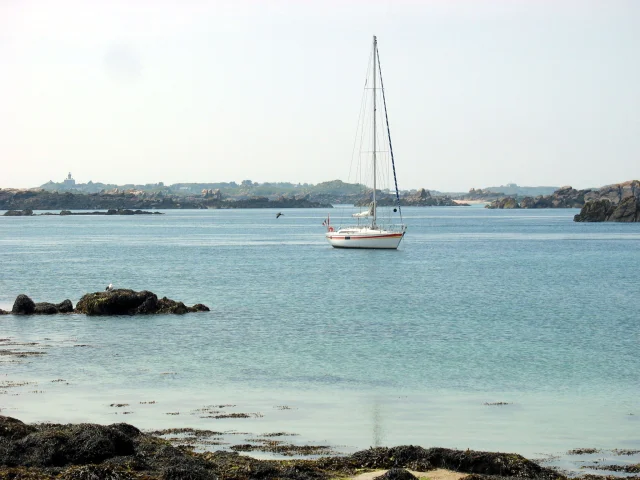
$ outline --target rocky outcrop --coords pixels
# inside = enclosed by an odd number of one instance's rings
[[[640,180],[632,180],[621,183],[604,186],[597,190],[592,190],[585,195],[585,201],[593,200],[606,199],[610,200],[612,204],[617,204],[627,197],[640,197]]]
[[[73,306],[70,300],[67,299],[57,304],[46,302],[35,303],[31,298],[24,294],[19,294],[15,301],[11,313],[19,315],[44,314],[45,315],[49,314],[68,313],[73,312]]]
[[[581,212],[573,217],[575,222],[603,222],[607,221],[616,222],[640,222],[640,197],[628,196],[617,204],[612,203],[608,198],[588,201],[581,210]]]
[[[164,297],[160,299],[153,292],[145,291],[138,292],[127,289],[118,289],[110,291],[97,292],[84,295],[79,301],[74,312],[93,316],[110,315],[160,314],[164,313],[179,314],[202,311],[209,311],[208,307],[202,304],[197,304],[188,308],[184,303],[175,301]]]
[[[408,195],[401,197],[400,202],[402,206],[464,206],[460,203],[456,203],[449,195],[435,196],[431,195],[429,191],[423,188],[413,195]]]
[[[581,208],[585,202],[585,196],[591,192],[591,189],[577,190],[568,185],[555,191],[553,194],[545,196],[529,197],[524,197],[520,202],[520,208]]]
[[[606,199],[600,200],[593,200],[584,205],[580,213],[574,216],[574,221],[579,222],[603,222],[607,220],[611,214],[614,208],[610,200]]]
[[[519,204],[514,197],[504,197],[503,198],[497,199],[485,206],[485,208],[492,209],[514,209],[521,208]]]

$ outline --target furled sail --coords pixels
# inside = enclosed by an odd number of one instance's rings
[[[368,217],[373,215],[373,211],[374,205],[375,204],[371,203],[368,210],[360,213],[352,214],[352,217],[357,218],[368,218]]]

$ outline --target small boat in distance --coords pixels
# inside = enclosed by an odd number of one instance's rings
[[[336,230],[331,226],[329,217],[322,223],[327,226],[326,238],[333,247],[340,248],[397,249],[406,232],[406,227],[402,222],[402,215],[400,205],[389,125],[378,50],[377,45],[377,37],[373,36],[372,66],[371,71],[373,80],[372,97],[372,143],[373,147],[371,152],[372,156],[372,200],[367,211],[351,215],[358,219],[358,225],[341,227]],[[400,223],[396,225],[389,224],[385,225],[379,221],[378,208],[376,197],[378,168],[377,159],[378,150],[376,145],[377,133],[377,109],[376,98],[378,94],[378,89],[381,93],[384,109],[384,121],[386,125],[388,143],[395,188],[396,205],[392,211],[399,214]],[[361,224],[359,219],[368,219],[372,219]],[[380,89],[376,88],[378,77],[380,82]]]

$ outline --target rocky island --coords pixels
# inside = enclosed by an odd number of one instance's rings
[[[182,302],[178,302],[165,297],[158,299],[157,295],[152,292],[146,291],[137,292],[129,289],[117,289],[113,290],[85,294],[78,302],[75,308],[69,298],[58,304],[46,302],[35,303],[31,298],[24,294],[19,294],[13,305],[11,312],[0,310],[0,314],[33,315],[45,315],[63,313],[71,313],[84,314],[90,316],[155,314],[183,314],[192,312],[209,311],[208,307],[202,304],[198,304],[188,307]]]

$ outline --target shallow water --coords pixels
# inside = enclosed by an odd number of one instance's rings
[[[0,308],[9,309],[18,293],[26,293],[36,301],[78,300],[82,294],[103,289],[110,282],[117,288],[146,289],[189,304],[206,303],[212,312],[177,316],[88,318],[83,316],[0,317],[0,338],[39,344],[10,348],[47,353],[28,357],[0,356],[0,412],[27,421],[126,421],[142,428],[193,427],[258,434],[279,431],[297,433],[296,442],[327,443],[344,452],[376,445],[414,444],[517,452],[532,458],[580,447],[640,449],[640,323],[639,318],[640,224],[582,224],[571,222],[576,210],[491,211],[476,207],[404,208],[409,230],[398,251],[357,251],[332,249],[323,239],[324,210],[288,210],[277,221],[272,210],[172,211],[157,216],[0,217]],[[218,411],[256,414],[244,419],[201,418],[204,405],[228,405]],[[9,381],[29,381],[27,385],[6,387]]]

